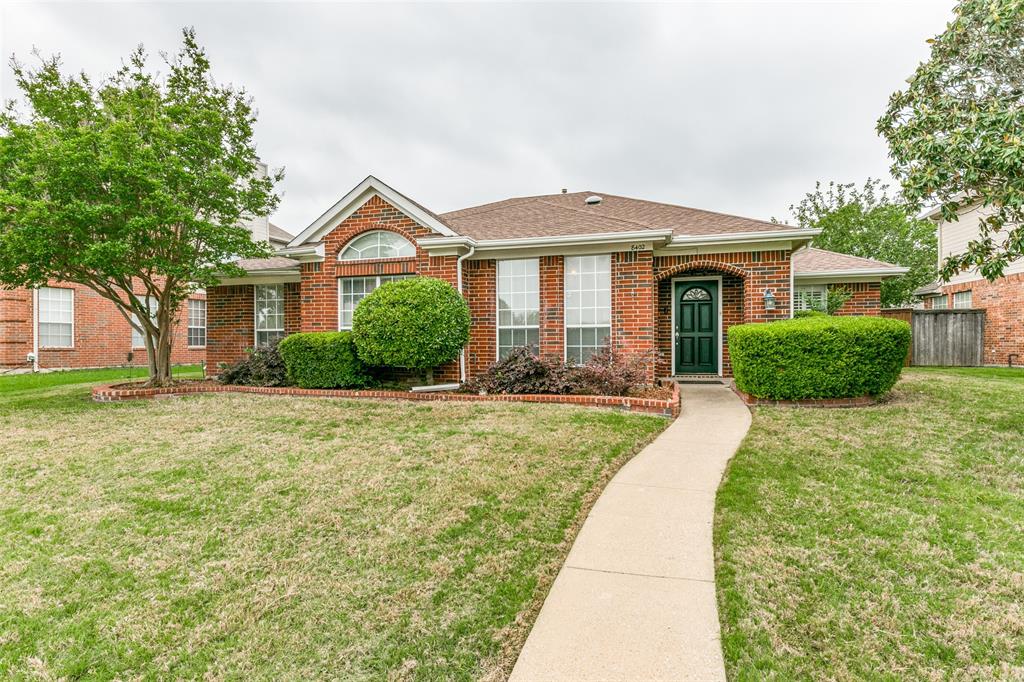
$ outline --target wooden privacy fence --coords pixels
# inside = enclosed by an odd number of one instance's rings
[[[918,366],[981,366],[983,362],[983,348],[985,313],[984,309],[961,309],[929,310],[904,308],[883,310],[881,315],[910,322],[912,331],[912,343],[906,364]]]

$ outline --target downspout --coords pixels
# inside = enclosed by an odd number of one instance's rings
[[[790,270],[789,283],[790,289],[789,293],[790,303],[790,318],[792,319],[795,315],[795,276],[792,258],[794,253],[791,250],[790,263]]]
[[[475,251],[475,245],[470,245],[468,252],[457,259],[457,288],[460,294],[463,295],[463,278],[462,267],[463,261],[473,255]],[[465,383],[467,378],[465,348],[460,351],[460,382]]]
[[[39,306],[38,287],[34,287],[32,301],[33,313],[32,317],[33,333],[33,348],[32,352],[33,360],[33,372],[39,372],[39,350],[38,327],[38,314]]]

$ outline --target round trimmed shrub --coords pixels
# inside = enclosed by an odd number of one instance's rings
[[[838,398],[882,395],[891,389],[899,378],[911,339],[910,325],[903,321],[877,317],[847,317],[814,316],[767,323],[744,324],[729,327],[728,346],[737,388],[755,397],[782,400]]]
[[[303,388],[359,388],[367,386],[373,381],[368,368],[359,358],[350,332],[316,332],[292,334],[281,341],[278,346],[290,383]]]
[[[459,292],[449,282],[424,276],[385,283],[359,302],[354,311],[352,333],[360,358],[369,365],[406,368],[427,371],[429,381],[430,369],[456,358],[469,339],[470,315],[468,306]]]

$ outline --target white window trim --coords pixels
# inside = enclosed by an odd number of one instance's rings
[[[341,319],[342,313],[341,296],[342,298],[342,284],[343,280],[359,279],[370,279],[372,278],[376,280],[374,291],[382,285],[381,278],[388,278],[388,281],[399,281],[395,278],[402,279],[416,277],[416,273],[397,273],[395,274],[361,275],[343,276],[337,278],[336,292],[337,296],[337,318],[336,322],[338,331],[351,331],[352,327],[343,327]]]
[[[946,293],[941,295],[931,297],[931,309],[940,310],[944,310],[949,309],[949,297]],[[937,308],[935,305],[935,300],[942,300],[945,304]]]
[[[189,333],[191,329],[199,329],[191,325],[191,306],[193,301],[204,303],[204,317],[202,329],[204,330],[204,339],[208,340],[207,332],[208,330],[208,309],[206,306],[206,299],[188,299],[186,313],[187,317],[186,332],[186,342],[188,342],[190,334]],[[206,348],[206,343],[199,345],[194,345],[188,344],[187,348],[194,349],[201,349]]]
[[[614,278],[614,253],[598,253],[596,254],[588,254],[568,256],[563,256],[562,263],[563,268],[562,283],[562,322],[563,352],[562,361],[567,363],[568,333],[569,326],[566,321],[566,296],[567,292],[566,281],[566,259],[574,257],[583,258],[591,256],[602,256],[607,255],[609,259],[609,346],[614,347],[615,313],[614,298],[615,287]],[[597,328],[604,325],[595,325],[585,327],[581,325],[573,328]]]
[[[676,312],[675,291],[677,282],[694,281],[698,282],[717,281],[717,287],[717,327],[716,336],[718,356],[717,365],[717,376],[723,376],[723,330],[722,307],[722,275],[715,276],[696,276],[672,278],[670,284],[671,316],[670,334],[671,338],[671,362],[672,376],[677,376],[676,369]]]
[[[253,301],[254,305],[253,309],[254,335],[253,339],[255,348],[259,348],[259,332],[274,332],[279,331],[285,333],[285,283],[268,283],[266,284],[258,284],[253,286]],[[282,316],[282,329],[258,329],[258,299],[257,292],[260,287],[272,287],[275,286],[281,286]]]
[[[372,229],[357,234],[348,240],[343,248],[338,252],[337,259],[338,263],[356,263],[369,261],[396,260],[408,259],[416,257],[416,244],[401,234],[392,230],[382,229]],[[348,252],[356,241],[371,234],[379,234],[382,233],[388,233],[398,237],[407,243],[414,250],[411,256],[379,256],[371,258],[359,258],[345,259],[344,254]]]
[[[952,309],[969,309],[973,308],[973,290],[969,289],[952,293]],[[957,297],[965,294],[968,299],[968,305],[958,305],[957,301]]]
[[[541,293],[540,258],[519,258],[517,259],[500,259],[495,261],[495,362],[500,361],[500,331],[503,329],[533,329],[534,325],[515,326],[501,327],[499,320],[499,302],[500,296],[498,283],[499,279],[498,271],[499,263],[519,260],[524,261],[537,261],[538,317],[538,322],[536,326],[538,333],[538,356],[540,352],[541,308]]]
[[[821,292],[822,296],[822,300],[827,312],[829,290],[827,284],[797,284],[792,291],[793,307],[794,314],[802,310],[813,310],[813,308],[797,308],[797,301],[800,297],[801,290],[816,290]]]
[[[70,287],[54,287],[46,286],[44,287],[37,287],[37,289],[58,289],[71,291],[71,341],[70,345],[65,346],[39,345],[40,350],[70,350],[75,348],[76,310],[76,300],[75,289]],[[36,299],[37,303],[36,308],[36,330],[37,338],[42,339],[42,334],[40,329],[41,319],[41,305],[39,296],[37,294]]]

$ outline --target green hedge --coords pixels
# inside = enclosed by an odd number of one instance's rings
[[[729,328],[728,345],[736,386],[741,390],[756,397],[783,400],[872,396],[881,395],[889,391],[899,378],[910,342],[910,326],[902,321],[877,317],[847,317],[813,316],[776,322],[737,325]]]
[[[372,366],[409,368],[419,370],[428,370],[456,358],[469,339],[470,315],[468,306],[460,293],[449,282],[429,277],[416,277],[385,283],[359,302],[353,313],[353,335],[361,359]]]
[[[372,383],[372,377],[367,366],[359,359],[353,339],[349,332],[294,333],[279,343],[278,348],[283,359],[289,381],[302,388],[362,388]]]

